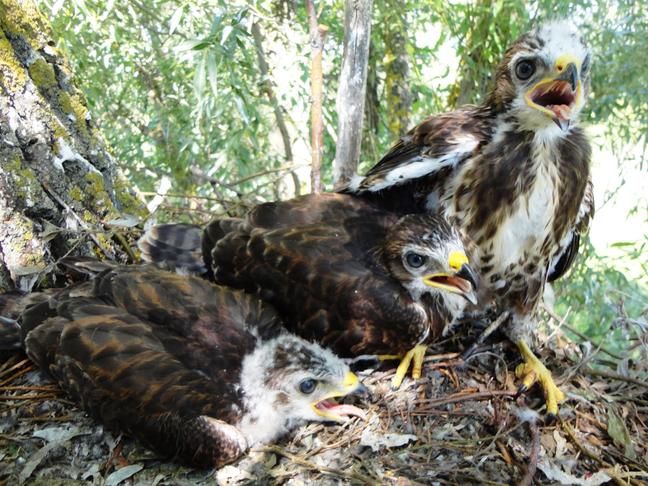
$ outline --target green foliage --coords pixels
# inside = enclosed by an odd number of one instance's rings
[[[556,308],[559,316],[571,311],[570,323],[579,331],[593,338],[594,342],[603,343],[607,349],[619,351],[627,347],[628,339],[644,332],[648,322],[648,262],[644,256],[648,244],[622,243],[616,246],[624,249],[625,258],[613,258],[597,255],[590,242],[586,241],[582,246],[582,253],[577,264],[567,277],[556,282],[555,288],[558,298]]]
[[[48,15],[88,100],[91,109],[131,182],[143,191],[155,191],[164,175],[173,183],[161,218],[203,219],[224,212],[239,214],[245,205],[293,195],[296,187],[305,190],[309,171],[293,167],[309,164],[310,47],[304,2],[277,0],[234,1],[108,0],[41,0],[44,13]],[[593,138],[596,144],[614,153],[620,187],[624,183],[628,167],[644,170],[648,126],[647,65],[642,56],[648,51],[648,11],[642,2],[595,0],[556,1],[486,0],[455,2],[399,2],[374,2],[365,129],[361,170],[369,168],[394,140],[389,128],[387,67],[393,58],[402,54],[410,63],[406,81],[411,101],[409,123],[467,102],[479,102],[490,87],[493,70],[509,43],[536,22],[552,18],[570,18],[582,28],[594,52],[592,93],[584,115],[590,125],[601,128],[602,136]],[[645,256],[646,236],[643,245],[633,242],[623,248],[626,252],[622,259],[596,254],[590,244],[576,269],[556,286],[559,312],[570,308],[576,328],[602,339],[610,333],[619,338],[628,332],[619,319],[620,301],[630,320],[642,319],[648,305]],[[316,0],[320,23],[328,27],[324,56],[325,162],[334,160],[337,117],[335,103],[342,56],[344,4],[343,0]],[[266,77],[261,73],[251,26],[257,21],[263,34],[263,50],[270,70]],[[278,132],[275,108],[285,118],[294,159],[288,161]],[[331,162],[322,167],[324,182],[331,188]],[[395,44],[389,40],[405,24],[404,41]],[[394,16],[393,3],[399,3],[403,15]],[[275,93],[275,102],[269,99],[267,86]],[[638,201],[634,212],[644,210]],[[627,148],[644,146],[643,152]]]

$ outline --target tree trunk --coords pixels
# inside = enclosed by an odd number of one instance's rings
[[[311,46],[311,150],[312,157],[311,166],[311,193],[320,193],[322,190],[321,173],[321,162],[323,155],[323,134],[324,130],[322,104],[323,106],[323,81],[322,60],[324,40],[328,30],[326,26],[318,24],[318,21],[313,0],[306,0],[306,5],[309,18],[309,30]]]
[[[79,253],[97,251],[108,257],[113,257],[117,250],[112,238],[124,242],[123,238],[104,231],[103,223],[130,214],[137,217],[144,214],[143,206],[127,188],[89,112],[83,94],[75,87],[68,63],[53,42],[49,25],[31,0],[0,0],[0,225],[0,291],[15,287],[28,290],[39,280],[48,277],[56,259],[73,250]]]
[[[411,104],[411,98],[408,84],[409,70],[409,57],[407,53],[407,41],[406,36],[408,32],[406,14],[401,2],[397,0],[388,0],[384,6],[384,32],[383,36],[385,47],[385,86],[387,102],[387,124],[391,140],[395,140],[402,136],[408,129]]]
[[[335,187],[340,187],[347,183],[356,172],[360,157],[368,60],[371,28],[372,6],[372,0],[345,0],[345,21],[344,52],[336,104],[338,116],[338,123],[336,152],[333,170]]]

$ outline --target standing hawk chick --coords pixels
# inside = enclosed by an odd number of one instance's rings
[[[577,254],[580,235],[587,227],[594,210],[590,172],[591,147],[577,121],[590,89],[590,53],[584,41],[569,23],[546,23],[520,37],[506,53],[495,75],[495,86],[482,104],[432,116],[408,132],[364,177],[357,177],[345,190],[390,209],[405,212],[441,211],[461,228],[476,244],[475,260],[484,283],[495,295],[500,308],[512,312],[507,327],[510,338],[517,343],[524,357],[525,384],[529,386],[537,376],[546,391],[548,413],[555,414],[562,395],[555,386],[548,371],[529,350],[528,343],[536,323],[535,313],[546,283],[564,274]]]

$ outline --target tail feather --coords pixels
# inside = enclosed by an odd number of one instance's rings
[[[0,294],[0,350],[9,350],[20,349],[21,345],[21,337],[20,328],[17,319],[23,308],[22,301],[25,295],[18,292],[8,292],[10,293]]]
[[[162,224],[151,227],[138,242],[138,246],[142,253],[143,260],[169,270],[199,274],[205,273],[207,269],[203,260],[201,241],[202,232],[199,226],[187,224]]]

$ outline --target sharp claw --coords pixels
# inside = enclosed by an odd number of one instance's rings
[[[521,384],[518,388],[516,393],[514,397],[516,399],[528,391],[528,387],[524,384]]]
[[[557,421],[557,415],[553,413],[547,413],[544,420],[545,425],[554,425]]]

